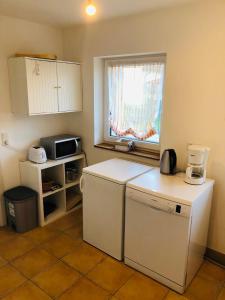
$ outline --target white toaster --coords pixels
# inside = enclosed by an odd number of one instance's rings
[[[28,152],[28,159],[33,162],[41,164],[41,163],[45,163],[47,160],[46,152],[44,148],[42,147],[37,146],[34,146],[30,147],[30,148]]]

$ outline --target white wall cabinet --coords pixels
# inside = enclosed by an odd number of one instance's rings
[[[82,111],[82,98],[81,75],[80,64],[69,62],[20,57],[18,58],[9,58],[9,70],[12,105],[12,109],[14,113],[18,114],[39,115]]]
[[[80,66],[75,65],[70,63],[58,62],[57,64],[58,86],[58,104],[59,110],[60,112],[71,111],[82,111],[82,101],[81,88],[79,89],[76,87],[78,86],[73,83],[75,82],[80,84],[81,80],[80,76],[81,78]],[[74,101],[74,99],[81,99],[78,101]]]

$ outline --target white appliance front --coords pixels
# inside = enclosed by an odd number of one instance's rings
[[[81,181],[81,188],[83,192],[83,239],[87,242],[98,248],[117,259],[122,260],[124,256],[124,217],[125,195],[125,190],[126,182],[152,169],[152,167],[120,159],[112,159],[83,169],[83,173]]]
[[[120,261],[123,257],[123,230],[124,226],[123,222],[124,218],[124,208],[125,186],[88,174],[83,174],[83,225],[83,239],[94,246],[114,257]]]
[[[178,291],[183,292],[185,284],[186,271],[188,252],[190,225],[190,218],[191,208],[192,207],[147,194],[127,187],[126,195],[125,232],[125,263],[158,280]]]

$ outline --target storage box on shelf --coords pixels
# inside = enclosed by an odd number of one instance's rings
[[[39,195],[38,200],[39,224],[40,226],[44,226],[50,223],[72,211],[77,209],[80,207],[82,198],[79,187],[79,182],[85,160],[84,158],[84,154],[74,156],[56,161],[48,160],[46,163],[40,164],[33,163],[29,161],[20,162],[21,181],[22,185],[29,187],[38,192]]]

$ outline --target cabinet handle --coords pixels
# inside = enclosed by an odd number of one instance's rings
[[[80,189],[81,193],[83,193],[84,179],[83,174],[80,179]]]
[[[61,86],[56,86],[53,88],[57,89],[61,88]]]

